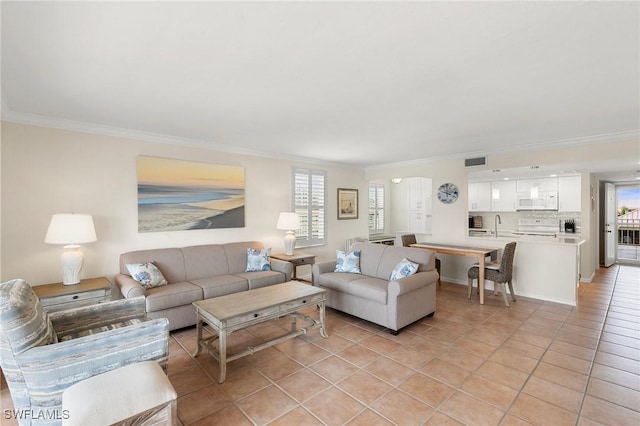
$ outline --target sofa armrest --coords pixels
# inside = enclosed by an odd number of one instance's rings
[[[405,294],[430,284],[436,284],[438,277],[438,273],[434,270],[430,271],[420,272],[398,280],[390,281],[388,289],[389,295],[394,298],[402,294]]]
[[[144,288],[141,284],[128,275],[123,274],[119,274],[115,276],[115,283],[119,289],[124,298],[130,298],[142,296],[146,296],[146,292]]]
[[[333,272],[335,269],[336,264],[336,260],[330,260],[332,261],[327,261],[315,263],[312,268],[313,285],[318,287],[319,283],[319,275],[324,273]]]
[[[286,282],[290,281],[293,274],[293,267],[292,263],[278,259],[270,258],[271,270],[279,272],[284,273],[286,278],[285,279]]]
[[[34,399],[38,399],[36,406],[52,406],[60,403],[62,391],[73,384],[87,378],[131,363],[149,360],[157,361],[165,368],[168,358],[169,325],[167,318],[160,318],[129,326],[86,336],[64,342],[34,347],[17,356],[16,360],[23,374],[26,385],[30,390],[33,405]]]

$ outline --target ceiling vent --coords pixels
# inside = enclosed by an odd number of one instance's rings
[[[465,159],[465,167],[479,166],[486,165],[486,156],[484,157],[469,158]]]

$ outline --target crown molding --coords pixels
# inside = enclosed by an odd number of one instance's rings
[[[229,153],[300,162],[360,170],[383,170],[389,168],[393,168],[427,164],[451,160],[528,150],[545,149],[608,142],[617,142],[630,139],[640,139],[640,129],[604,134],[515,145],[508,147],[418,159],[377,165],[361,166],[348,163],[335,162],[306,157],[302,157],[247,149],[205,140],[165,135],[149,132],[119,128],[115,127],[33,114],[15,112],[8,107],[5,97],[2,95],[2,120],[15,123],[64,130],[150,142],[198,148]]]
[[[247,149],[205,140],[165,135],[149,132],[121,128],[39,115],[35,114],[19,113],[11,110],[3,105],[2,114],[2,121],[35,126],[100,135],[148,142],[182,146],[229,153],[275,159],[354,169],[363,169],[351,164],[321,160],[308,157],[302,157]]]
[[[515,145],[508,147],[462,153],[462,154],[449,155],[404,161],[366,167],[366,170],[381,170],[385,169],[436,163],[437,162],[483,156],[489,156],[489,154],[496,154],[543,149],[557,148],[580,145],[596,144],[608,142],[611,143],[620,142],[631,139],[637,139],[640,143],[640,129],[634,129],[634,130],[572,138],[554,140]]]

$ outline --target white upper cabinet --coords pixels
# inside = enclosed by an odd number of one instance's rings
[[[491,211],[491,182],[470,182],[468,185],[468,211]]]
[[[511,212],[516,211],[516,181],[496,181],[491,183],[491,211],[496,212]]]
[[[430,203],[427,201],[431,199],[432,191],[431,184],[432,186],[432,180],[427,178],[415,177],[407,178],[408,184],[408,210],[418,210],[425,211],[429,210]],[[431,214],[430,210],[428,214]]]
[[[558,191],[558,178],[537,178],[535,179],[521,179],[517,180],[516,191],[520,193],[529,192],[530,194],[532,187],[537,187],[539,191]]]
[[[558,207],[558,211],[569,212],[581,212],[581,176],[577,176],[565,176],[558,178],[558,198],[559,202]]]
[[[429,234],[431,230],[432,198],[432,180],[428,178],[415,177],[406,178],[408,191],[407,195],[408,229],[409,232],[421,234]]]

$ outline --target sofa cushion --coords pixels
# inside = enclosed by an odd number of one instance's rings
[[[387,304],[387,290],[389,282],[385,280],[358,274],[343,273],[335,272],[321,274],[319,281],[320,286],[328,289],[369,300],[383,304]]]
[[[63,335],[60,339],[62,342],[78,338],[100,333],[111,330],[126,327],[144,322],[145,322],[145,318],[130,318],[122,321],[110,323],[105,325],[101,325],[93,328],[76,330],[71,333]]]
[[[396,266],[390,275],[389,280],[395,280],[407,277],[414,274],[417,270],[419,265],[416,263],[412,262],[406,258],[403,258]]]
[[[249,284],[249,289],[254,289],[268,286],[281,283],[284,283],[286,278],[285,274],[277,271],[258,271],[256,272],[247,272],[235,274],[236,275],[243,278],[247,280]]]
[[[270,256],[271,248],[264,249],[260,250],[252,248],[247,248],[247,261],[246,268],[245,272],[266,271],[271,270],[270,265]]]
[[[146,308],[147,312],[157,311],[190,304],[195,301],[203,300],[203,288],[189,282],[180,282],[165,286],[157,287],[147,290],[146,297]]]
[[[238,274],[246,271],[247,261],[247,248],[252,248],[260,250],[264,249],[262,242],[255,241],[244,242],[228,243],[223,245],[228,266],[228,274]]]
[[[354,251],[345,252],[340,250],[336,250],[336,254],[337,258],[334,272],[353,273],[361,274],[360,261],[361,251],[358,250]]]
[[[184,261],[186,272],[186,277],[183,281],[192,281],[219,275],[225,275],[229,274],[229,268],[223,244],[210,244],[208,245],[189,246],[183,248]]]
[[[357,250],[361,252],[360,267],[362,274],[375,277],[388,279],[391,270],[388,271],[386,275],[382,276],[378,275],[378,268],[383,254],[388,247],[388,246],[382,244],[362,243],[355,243],[351,245],[351,250]]]
[[[247,279],[236,275],[218,275],[216,276],[190,281],[194,284],[202,288],[203,292],[203,298],[207,299],[247,290],[249,289],[249,284]]]
[[[138,282],[146,289],[167,285],[167,281],[162,273],[153,262],[143,262],[145,263],[129,264],[125,264],[132,278]]]
[[[120,273],[125,274],[130,274],[125,264],[131,264],[149,262],[153,262],[162,272],[169,284],[186,281],[185,262],[183,255],[182,249],[178,248],[166,248],[164,249],[155,249],[143,250],[125,253],[120,256]]]
[[[404,258],[406,258],[419,265],[417,272],[429,271],[435,269],[435,254],[430,250],[407,247],[386,246],[382,244],[360,243],[355,243],[351,245],[351,250],[361,250],[361,269],[363,274],[383,279],[388,279],[391,273],[398,263]]]

